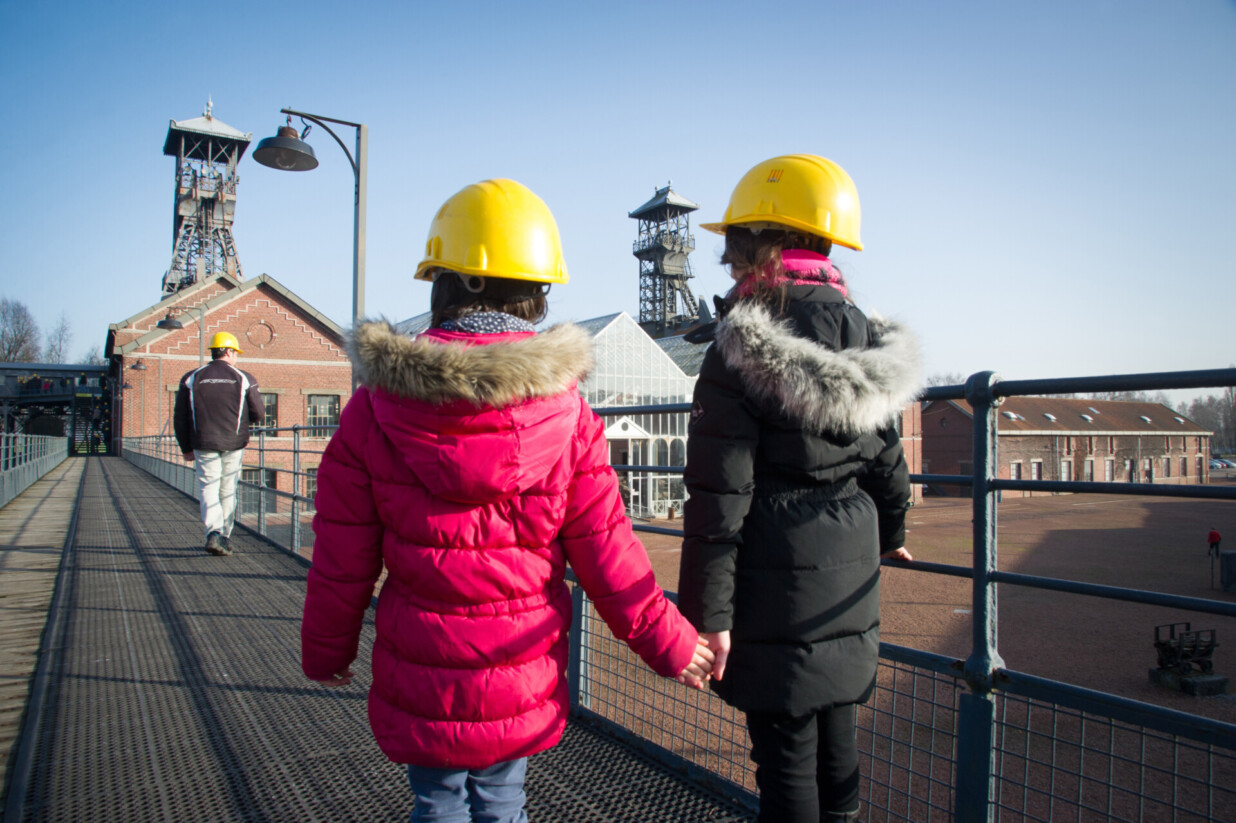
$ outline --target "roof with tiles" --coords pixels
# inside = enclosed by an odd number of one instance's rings
[[[1147,434],[1210,434],[1212,433],[1161,403],[1132,401],[1107,401],[1067,398],[1030,396],[1005,398],[998,409],[998,430],[1004,434],[1024,433],[1092,434],[1142,433]],[[945,401],[951,403],[968,415],[972,415],[972,409],[964,400]]]

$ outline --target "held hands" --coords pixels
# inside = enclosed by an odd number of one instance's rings
[[[329,688],[336,688],[348,685],[351,683],[354,676],[349,667],[345,669],[341,672],[337,673],[325,680],[315,680],[320,684]]]
[[[194,462],[195,458],[195,453],[192,451],[183,451],[182,454],[184,460],[188,462]]]
[[[704,636],[700,636],[691,661],[676,678],[677,682],[699,689],[703,689],[713,670],[714,654],[708,647],[708,642]]]

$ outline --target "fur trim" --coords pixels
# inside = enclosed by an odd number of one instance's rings
[[[857,435],[891,425],[903,408],[915,400],[921,388],[921,352],[915,336],[903,326],[873,314],[868,318],[874,344],[868,348],[837,351],[794,334],[788,323],[774,320],[768,310],[758,303],[743,301],[736,305],[717,326],[716,343],[724,362],[738,372],[746,389],[758,400],[777,402],[788,415],[812,431]]]
[[[587,375],[593,364],[593,343],[589,334],[578,326],[563,323],[535,336],[512,342],[483,345],[468,345],[408,337],[384,321],[362,324],[349,340],[349,354],[356,367],[360,384],[376,387],[399,396],[413,398],[436,404],[463,399],[483,406],[504,407],[528,398],[553,396],[570,389]]]

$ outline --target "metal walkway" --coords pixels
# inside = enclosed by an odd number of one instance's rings
[[[44,644],[44,698],[26,728],[10,802],[10,821],[102,821],[373,821],[406,819],[412,800],[401,769],[387,761],[371,738],[366,714],[372,620],[365,627],[356,685],[332,691],[307,682],[299,670],[299,623],[304,594],[304,564],[286,553],[239,531],[234,536],[235,556],[217,559],[202,552],[197,503],[119,458],[90,457],[83,478],[74,540],[66,557]],[[527,812],[533,821],[751,821],[748,811],[665,770],[598,730],[573,721],[559,746],[530,760]]]

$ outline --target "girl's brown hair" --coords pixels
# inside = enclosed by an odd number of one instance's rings
[[[548,285],[527,281],[462,274],[441,268],[435,274],[431,296],[431,328],[439,328],[445,321],[458,319],[474,313],[488,311],[505,313],[535,324],[544,320],[548,312],[547,298]]]
[[[786,249],[800,249],[812,251],[825,256],[831,254],[832,242],[824,238],[788,230],[764,229],[757,232],[740,226],[731,226],[726,229],[725,246],[720,262],[729,267],[731,276],[737,283],[749,279],[754,287],[753,297],[779,313],[783,311],[787,300],[786,285],[773,286],[784,274],[780,252]]]

